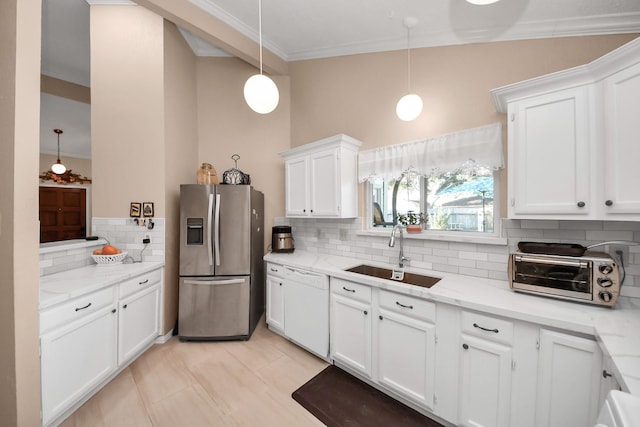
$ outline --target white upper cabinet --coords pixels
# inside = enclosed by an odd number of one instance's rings
[[[588,64],[492,90],[492,95],[498,111],[507,113],[508,131],[508,218],[558,219],[629,220],[640,221],[640,192],[635,188],[640,179],[640,170],[637,166],[640,150],[637,138],[640,133],[640,122],[636,117],[640,107],[640,37],[614,51]]]
[[[357,150],[362,143],[346,135],[341,134],[308,144],[280,153],[285,160],[285,211],[287,217],[353,218],[357,216]]]

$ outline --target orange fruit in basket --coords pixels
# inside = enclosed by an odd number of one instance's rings
[[[102,249],[95,249],[93,252],[94,255],[101,255],[103,254]]]
[[[119,251],[120,250],[115,247],[111,245],[105,245],[102,249],[102,254],[105,255],[114,255],[120,253]]]

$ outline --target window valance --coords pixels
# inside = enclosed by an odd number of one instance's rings
[[[481,166],[496,170],[504,167],[502,144],[502,127],[501,122],[480,127],[428,138],[421,140],[366,150],[359,152],[359,182],[376,179],[397,179],[406,171],[410,171],[426,176],[438,173],[451,172],[470,165]]]

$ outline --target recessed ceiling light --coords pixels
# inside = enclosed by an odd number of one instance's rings
[[[495,3],[499,1],[500,0],[465,0],[469,3],[476,5],[487,5]]]

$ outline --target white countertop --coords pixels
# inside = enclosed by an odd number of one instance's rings
[[[138,263],[107,265],[97,265],[97,264],[40,277],[39,309],[43,309],[51,306],[96,290],[109,286],[127,279],[162,267],[165,263],[159,262],[144,262]]]
[[[362,264],[391,268],[395,266],[346,257],[316,254],[297,250],[293,253],[268,253],[263,260],[308,270],[389,290],[410,294],[435,301],[547,326],[595,336],[605,354],[611,356],[615,375],[624,391],[640,396],[640,299],[620,297],[614,308],[595,306],[518,293],[509,288],[508,282],[408,267],[404,271],[442,278],[439,282],[429,289],[345,271],[343,270]]]

